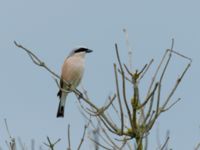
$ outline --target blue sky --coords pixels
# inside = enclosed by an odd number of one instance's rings
[[[8,137],[4,123],[4,118],[7,118],[12,135],[16,137],[20,137],[28,146],[32,138],[36,140],[37,146],[46,140],[46,136],[50,136],[54,139],[62,138],[62,141],[58,144],[57,149],[63,149],[66,147],[67,131],[67,123],[71,124],[72,143],[75,149],[83,130],[84,122],[77,108],[76,98],[72,93],[68,99],[64,119],[58,119],[55,117],[58,105],[57,88],[50,74],[44,70],[35,66],[24,52],[14,46],[13,41],[15,40],[27,47],[31,49],[52,68],[55,72],[60,73],[61,65],[71,49],[80,45],[84,45],[94,50],[92,54],[87,57],[85,74],[81,85],[87,89],[92,100],[99,105],[103,105],[107,96],[115,91],[113,71],[113,63],[115,60],[114,42],[118,43],[123,61],[127,64],[127,52],[124,35],[121,29],[126,28],[129,34],[129,40],[134,50],[133,64],[135,68],[141,67],[152,58],[156,60],[154,65],[158,64],[159,61],[166,48],[170,48],[171,38],[175,39],[175,49],[193,59],[193,64],[173,98],[181,97],[183,99],[177,105],[168,112],[162,115],[158,121],[160,130],[161,137],[165,138],[165,132],[169,129],[171,134],[170,145],[173,149],[192,149],[200,140],[200,119],[198,115],[200,113],[198,95],[200,70],[199,72],[200,58],[200,33],[199,8],[200,2],[197,0],[175,0],[161,1],[157,0],[147,1],[125,0],[127,1],[103,0],[99,1],[89,0],[59,0],[61,1],[46,0],[40,1],[16,0],[14,1],[9,0],[0,2],[0,53],[0,66],[1,70],[0,87],[1,92],[0,97],[0,146],[5,147],[5,141]],[[151,132],[151,142],[149,146],[150,150],[156,149],[156,125]],[[182,59],[178,58],[171,67],[171,72],[176,72]],[[164,82],[172,84],[174,77],[170,75]],[[82,149],[88,149],[89,144],[85,144]]]

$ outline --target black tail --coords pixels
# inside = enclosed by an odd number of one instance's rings
[[[64,106],[61,106],[61,101],[60,101],[57,113],[57,118],[60,117],[64,117]]]

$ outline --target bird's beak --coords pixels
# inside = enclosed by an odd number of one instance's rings
[[[86,53],[90,53],[94,51],[89,49],[88,49],[87,48]]]

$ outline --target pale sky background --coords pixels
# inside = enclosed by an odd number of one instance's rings
[[[84,122],[77,108],[76,98],[72,93],[68,98],[64,119],[57,119],[56,115],[58,104],[57,91],[57,87],[50,74],[44,70],[35,66],[24,52],[14,46],[13,41],[15,40],[27,47],[31,49],[51,67],[55,72],[60,73],[61,65],[71,49],[80,45],[84,45],[95,51],[87,57],[85,74],[82,84],[87,89],[92,100],[99,105],[103,104],[109,94],[115,92],[115,86],[113,70],[113,63],[115,60],[114,42],[118,42],[123,61],[127,64],[127,52],[124,35],[122,29],[127,28],[129,35],[129,40],[134,50],[134,67],[141,67],[153,57],[155,60],[154,68],[158,63],[165,49],[170,47],[172,37],[175,38],[175,49],[193,59],[193,64],[173,98],[174,100],[179,97],[183,98],[178,104],[169,111],[162,115],[158,121],[160,130],[161,142],[163,142],[167,130],[170,130],[171,137],[169,146],[175,150],[186,150],[193,149],[196,144],[200,141],[200,121],[199,81],[200,73],[199,69],[200,61],[200,8],[200,1],[196,0],[170,0],[166,1],[156,0],[147,1],[125,0],[103,0],[99,1],[89,0],[36,0],[32,1],[28,0],[0,0],[0,67],[1,71],[0,84],[0,147],[6,148],[5,141],[8,137],[4,123],[4,118],[7,118],[10,130],[14,137],[20,137],[26,145],[30,147],[30,140],[35,138],[37,147],[46,141],[46,136],[50,137],[54,140],[61,138],[61,142],[57,145],[56,149],[66,149],[67,129],[68,122],[71,126],[72,148],[76,148],[81,138]],[[156,125],[150,133],[149,150],[154,150],[156,147],[156,136],[155,132],[157,127]],[[185,62],[176,56],[174,63],[169,71],[174,72],[180,69],[179,64]],[[168,84],[174,84],[175,77],[169,75],[165,82]],[[87,150],[91,143],[83,145],[82,149]]]

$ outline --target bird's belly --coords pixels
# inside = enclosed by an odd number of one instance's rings
[[[77,64],[73,65],[75,64],[71,65],[71,66],[66,69],[68,70],[63,70],[66,72],[64,73],[62,78],[69,83],[70,83],[70,88],[72,89],[76,88],[79,84],[83,75],[84,69],[83,65]]]

